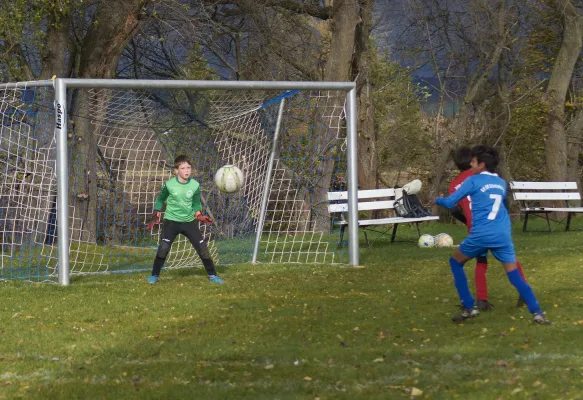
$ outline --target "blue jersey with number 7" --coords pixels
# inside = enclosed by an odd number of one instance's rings
[[[502,243],[511,237],[511,224],[509,215],[505,205],[507,190],[506,182],[495,173],[485,172],[467,178],[459,188],[449,196],[444,198],[437,198],[435,202],[439,205],[450,209],[466,196],[470,196],[472,207],[472,226],[470,231],[470,235],[476,237],[497,235]]]

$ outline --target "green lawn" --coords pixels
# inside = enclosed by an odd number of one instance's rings
[[[497,308],[462,325],[454,325],[449,318],[459,310],[447,261],[450,249],[419,249],[413,241],[390,244],[383,238],[360,254],[364,269],[325,265],[239,265],[220,270],[227,283],[222,286],[211,286],[201,270],[181,270],[164,273],[159,284],[147,286],[144,274],[73,277],[71,286],[1,282],[0,331],[0,398],[55,399],[77,398],[196,399],[390,399],[394,398],[471,399],[583,399],[583,232],[522,233],[517,225],[515,237],[518,253],[526,274],[554,326],[533,326],[527,311],[515,309],[516,294],[499,264],[492,261],[489,272],[490,300]],[[455,225],[425,224],[425,233],[449,232],[459,244],[465,230]],[[414,231],[404,226],[400,238],[414,238]],[[467,270],[473,288],[473,265],[468,265]]]

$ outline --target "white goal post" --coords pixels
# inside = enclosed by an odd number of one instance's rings
[[[225,160],[246,163],[254,162],[248,152],[252,152],[259,146],[266,151],[261,156],[261,168],[253,171],[257,177],[254,188],[246,192],[245,202],[253,201],[256,206],[250,208],[243,228],[238,225],[224,223],[232,230],[229,235],[237,235],[235,231],[245,229],[249,238],[249,229],[253,229],[251,262],[257,263],[262,241],[269,241],[269,227],[275,223],[266,219],[267,214],[279,218],[278,224],[288,224],[287,243],[276,240],[274,252],[313,252],[316,260],[325,260],[318,255],[329,250],[320,250],[318,240],[297,238],[306,236],[305,228],[298,228],[298,222],[284,219],[291,213],[311,213],[305,209],[303,196],[313,203],[318,201],[312,193],[315,187],[326,185],[324,194],[330,190],[330,180],[335,178],[326,164],[331,165],[322,155],[324,148],[329,153],[345,152],[345,159],[339,161],[346,174],[342,190],[348,190],[348,265],[359,265],[357,193],[358,188],[357,163],[357,131],[356,88],[354,82],[234,81],[145,80],[97,79],[56,79],[52,80],[21,82],[0,84],[0,90],[5,94],[12,90],[29,90],[33,88],[54,88],[54,102],[50,120],[54,127],[54,172],[56,184],[55,196],[46,197],[42,206],[44,222],[34,229],[48,232],[50,223],[55,225],[56,259],[53,263],[57,280],[60,285],[70,285],[71,238],[80,228],[70,221],[80,217],[71,214],[75,210],[71,206],[71,196],[90,198],[97,197],[89,188],[86,193],[71,193],[71,186],[76,184],[70,181],[72,164],[71,141],[77,140],[76,131],[81,129],[83,124],[96,124],[105,131],[103,143],[90,149],[95,157],[110,160],[106,167],[113,168],[128,157],[128,153],[145,152],[141,142],[147,140],[137,136],[142,130],[135,128],[132,147],[128,150],[123,143],[130,137],[116,133],[128,128],[110,127],[117,121],[113,118],[128,118],[135,127],[156,122],[147,105],[147,96],[134,95],[116,103],[110,91],[132,90],[136,93],[159,91],[191,91],[190,102],[209,108],[208,104],[198,98],[192,99],[192,91],[207,93],[221,91],[226,92],[224,103],[214,103],[210,105],[221,117],[221,128],[215,128],[219,123],[209,124],[201,122],[208,129],[232,130],[229,134],[236,139],[215,139],[213,151],[222,152],[227,145],[232,153]],[[0,170],[0,177],[4,178],[0,185],[0,200],[14,191],[14,181],[18,181],[22,191],[24,179],[20,177],[30,167],[10,167],[11,158],[22,158],[17,152],[28,151],[21,142],[20,136],[17,140],[12,136],[21,135],[24,129],[32,129],[26,115],[15,122],[11,121],[18,112],[23,99],[17,98],[0,103],[0,116],[2,120],[2,137],[0,141]],[[145,202],[153,203],[155,192],[152,188],[167,179],[165,172],[171,172],[167,162],[148,154],[152,161],[146,168],[133,166],[131,170],[124,171],[123,178],[126,185],[148,185],[148,189],[140,188],[129,200],[117,194],[111,201],[113,206],[98,206],[103,208],[114,207],[116,203],[128,201],[141,202],[136,212],[140,217],[127,217],[114,209],[115,217],[106,217],[101,224],[116,223],[120,228],[111,235],[123,236],[127,230],[137,225],[150,210],[145,211]],[[314,182],[314,176],[304,176],[295,172],[285,174],[277,167],[284,162],[281,147],[291,146],[283,141],[288,137],[297,135],[297,127],[291,127],[289,122],[285,131],[286,119],[297,120],[302,119],[301,113],[320,114],[321,119],[327,121],[309,129],[337,129],[346,133],[343,137],[336,136],[334,144],[320,143],[306,146],[304,137],[297,139],[304,144],[292,150],[299,158],[289,163],[313,165],[312,169],[323,169],[328,176],[322,182]],[[75,90],[82,90],[86,93],[102,91],[101,100],[92,99],[93,103],[106,103],[102,110],[96,110],[97,116],[75,116],[80,122],[73,123],[73,116],[68,113],[73,102],[83,96],[71,94]],[[0,235],[0,258],[11,257],[5,248],[15,248],[14,243],[17,237],[21,242],[25,240],[25,233],[15,231],[18,225],[15,217],[2,222],[12,239],[4,239]],[[257,138],[249,148],[244,149],[240,143],[250,140],[245,130],[253,123],[265,125],[274,122],[268,133],[269,139],[259,144]],[[330,91],[337,94],[323,94],[302,99],[302,107],[291,110],[286,107],[286,102],[293,101],[294,91]],[[300,194],[290,194],[290,187],[280,184],[292,179],[311,180],[310,187]],[[232,94],[241,91],[248,93],[263,92],[275,93],[279,91],[281,95],[258,101],[239,98]],[[105,232],[102,240],[119,249],[144,253],[145,245],[135,246],[127,241],[118,241],[115,245]],[[222,210],[235,209],[241,205],[230,204],[227,198],[221,200],[212,212],[220,219]],[[163,132],[158,135],[164,140],[172,130],[188,130],[183,127],[166,124]],[[249,110],[255,111],[270,106],[277,111],[265,116],[255,112],[251,117]],[[285,205],[279,208],[268,205],[280,201],[280,197],[287,196]],[[47,184],[31,177],[28,186],[33,187]],[[21,197],[31,196],[34,190],[49,190],[32,188],[22,192]],[[333,115],[317,103],[328,102],[326,107],[335,109]],[[301,155],[312,150],[309,161],[302,161]],[[104,179],[96,171],[86,172],[93,175],[93,180]],[[53,174],[52,164],[45,168],[44,176]],[[280,187],[275,189],[273,181],[277,173]],[[236,118],[239,124],[235,130],[230,124]],[[123,268],[114,271],[105,269],[96,272],[123,272]],[[288,259],[271,257],[272,261],[284,262]],[[29,207],[29,203],[20,201],[23,210]],[[37,258],[45,249],[31,253]],[[115,114],[110,122],[108,112],[113,110]],[[312,259],[308,258],[294,258],[295,262]],[[15,201],[8,199],[5,208],[10,206]],[[125,218],[125,220],[111,222],[111,218]],[[92,260],[87,254],[83,256],[89,264]],[[180,142],[181,138],[173,137],[173,143]],[[33,228],[22,228],[28,234]],[[50,213],[53,222],[46,222]],[[129,180],[129,175],[136,178],[134,182]],[[108,191],[102,184],[101,191]],[[206,151],[201,144],[200,152]],[[198,115],[190,116],[196,121]],[[4,100],[0,91],[0,101]],[[168,100],[161,97],[160,102]],[[0,209],[5,204],[0,202]],[[211,165],[215,168],[221,165]]]

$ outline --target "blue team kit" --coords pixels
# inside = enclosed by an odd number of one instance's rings
[[[453,207],[462,199],[467,196],[471,197],[472,219],[472,226],[469,236],[460,244],[460,252],[469,258],[473,258],[483,254],[489,249],[495,258],[504,263],[512,263],[516,261],[515,252],[511,232],[511,221],[506,207],[507,183],[495,173],[483,172],[467,178],[459,188],[448,197],[436,199],[436,204],[449,208]]]

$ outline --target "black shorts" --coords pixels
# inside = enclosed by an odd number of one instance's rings
[[[171,246],[177,235],[180,234],[184,235],[190,242],[198,254],[202,258],[210,258],[207,246],[198,225],[198,221],[184,222],[179,222],[168,220],[163,220],[162,229],[160,237],[160,245],[164,242]]]

